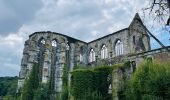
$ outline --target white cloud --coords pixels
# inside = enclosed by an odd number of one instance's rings
[[[36,31],[48,31],[46,30],[57,32],[64,34],[86,41],[90,41],[92,40],[119,30],[128,27],[134,16],[137,11],[141,15],[142,19],[145,19],[144,22],[155,35],[159,37],[162,33],[158,31],[152,31],[159,28],[156,28],[160,25],[156,23],[156,26],[152,27],[153,24],[151,20],[153,18],[147,15],[143,16],[143,13],[141,9],[147,5],[149,1],[147,0],[41,0],[42,4],[36,3],[38,6],[33,9],[29,10],[28,8],[31,6],[28,6],[26,10],[31,14],[28,21],[22,17],[18,17],[25,21],[19,27],[17,31],[13,31],[9,33],[5,36],[0,34],[0,46],[4,48],[0,48],[0,53],[1,57],[0,58],[1,68],[10,75],[18,75],[15,73],[9,74],[7,70],[16,72],[20,69],[20,64],[24,42],[28,37],[32,33]],[[0,17],[0,19],[9,17],[8,14],[21,14],[16,12],[28,12],[21,9],[15,9],[15,12],[7,13],[3,12]],[[7,11],[10,12],[9,8],[2,2],[0,4],[0,8],[8,8]],[[16,6],[23,6],[18,4],[15,1]],[[2,69],[0,72],[0,77],[2,74]],[[31,13],[31,10],[35,13]],[[154,44],[155,42],[150,41]],[[28,3],[31,5],[33,3]],[[9,30],[10,28],[5,29]],[[17,7],[22,8],[24,7]],[[1,19],[0,22],[1,24]],[[4,20],[7,21],[9,20]]]
[[[18,74],[20,67],[20,60],[22,55],[22,51],[24,40],[23,42],[23,37],[17,34],[12,33],[6,36],[7,37],[3,36],[0,36],[0,56],[1,54],[0,59],[0,64],[1,62],[0,70],[1,68],[0,72],[0,76],[16,75],[18,75]]]

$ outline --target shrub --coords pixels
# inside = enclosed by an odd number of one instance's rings
[[[72,73],[71,82],[71,92],[74,97],[74,98],[79,99],[83,97],[85,93],[86,94],[88,92],[93,90],[94,89],[93,84],[94,79],[92,78],[94,78],[94,74],[93,71],[92,71],[88,69],[76,69],[78,70],[74,70]]]
[[[45,84],[40,84],[36,91],[34,92],[34,96],[33,100],[48,100],[50,98],[49,91],[49,83]]]
[[[37,87],[38,89],[39,83],[39,75],[38,77],[39,72],[39,68],[38,64],[35,63],[33,66],[28,78],[25,80],[24,85],[23,87],[21,96],[22,100],[33,100],[34,95],[34,91],[36,91]]]
[[[98,67],[94,68],[94,73],[95,71],[94,76],[95,74],[95,80],[94,85],[97,91],[99,91],[103,97],[107,97],[108,96],[108,92],[109,86],[111,83],[112,76],[111,78],[112,75],[111,75],[113,67],[107,66],[100,66],[102,67]]]
[[[170,63],[168,64],[158,64],[154,62],[153,63],[149,61],[150,62],[146,62],[140,66],[138,68],[130,80],[128,84],[128,87],[126,91],[126,97],[131,100],[143,100],[141,99],[147,100],[151,99],[158,100],[165,99],[163,100],[168,100],[169,97],[170,99],[170,67]]]
[[[109,66],[99,66],[101,67],[97,67],[90,69],[78,69],[74,70],[71,74],[72,74],[71,81],[71,92],[75,99],[78,100],[110,100],[111,98],[111,97],[108,93],[109,86],[111,83],[111,75],[113,67]]]

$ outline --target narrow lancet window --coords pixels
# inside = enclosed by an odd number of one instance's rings
[[[101,59],[105,59],[108,58],[108,51],[106,45],[103,45],[101,49]]]
[[[118,40],[115,45],[115,52],[116,56],[122,55],[124,51],[123,50],[123,43],[119,40]]]
[[[91,62],[95,61],[95,54],[94,49],[91,49],[90,51],[89,58],[89,62]]]

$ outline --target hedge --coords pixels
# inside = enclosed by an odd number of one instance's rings
[[[154,62],[153,63],[149,61],[150,62],[145,62],[144,64],[140,65],[130,80],[128,84],[128,87],[126,91],[126,95],[127,99],[132,100],[165,100],[169,100],[170,96],[170,63],[164,64],[158,64]]]
[[[102,100],[111,99],[111,97],[108,93],[109,86],[111,83],[111,74],[114,67],[118,67],[116,66],[99,66],[101,67],[97,67],[89,69],[77,69],[70,73],[72,74],[71,81],[71,92],[75,99],[80,99],[82,100],[82,98],[90,99],[90,97],[94,100]]]
[[[75,97],[73,98],[80,99],[86,94],[90,91],[92,91],[94,88],[94,83],[93,85],[94,81],[93,83],[94,79],[94,72],[92,70],[86,69],[76,69],[78,70],[74,70],[71,74],[72,74],[71,81],[71,94]]]

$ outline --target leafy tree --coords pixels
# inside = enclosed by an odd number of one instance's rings
[[[21,96],[22,100],[33,100],[35,90],[38,88],[39,84],[39,78],[38,74],[39,76],[39,71],[38,64],[35,63],[32,68],[31,72],[30,73],[28,78],[27,76],[27,80],[26,78],[23,88],[22,95]]]
[[[69,97],[68,84],[68,66],[66,65],[64,65],[63,69],[62,82],[63,82],[62,87],[61,100],[67,100]]]
[[[49,83],[45,84],[43,84],[39,85],[39,86],[35,92],[33,100],[50,100],[49,91]]]
[[[8,95],[15,96],[17,87],[17,83],[18,77],[16,76],[14,77],[0,77],[0,96],[4,96]]]
[[[168,64],[157,64],[149,62],[138,67],[137,71],[134,74],[130,80],[128,84],[128,89],[127,87],[126,95],[128,100],[169,100],[170,96],[170,77],[170,66],[169,68],[170,63]]]

